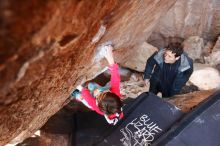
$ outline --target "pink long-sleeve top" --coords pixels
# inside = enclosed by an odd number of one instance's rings
[[[115,94],[121,98],[122,98],[121,94],[120,93],[120,78],[118,66],[115,62],[114,64],[110,65],[109,65],[108,69],[109,68],[111,76],[110,83],[110,91]],[[87,88],[83,88],[81,93],[83,98],[84,98],[91,107],[91,109],[97,112],[98,114],[103,115],[104,115],[104,114],[98,107],[96,103],[96,99],[91,95],[89,90]],[[111,119],[111,116],[110,117]]]

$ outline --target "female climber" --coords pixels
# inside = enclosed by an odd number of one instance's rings
[[[109,64],[108,68],[111,74],[110,83],[111,84],[107,84],[103,87],[93,82],[89,83],[87,88],[80,86],[77,87],[78,90],[76,90],[71,94],[72,98],[72,99],[76,99],[76,100],[81,102],[86,106],[92,110],[96,111],[98,114],[103,115],[109,124],[115,125],[123,116],[122,108],[123,104],[122,101],[122,97],[120,93],[120,78],[119,71],[117,63],[115,63],[113,56],[112,49],[114,48],[110,45],[108,45],[101,48],[106,50],[105,53],[105,57]]]

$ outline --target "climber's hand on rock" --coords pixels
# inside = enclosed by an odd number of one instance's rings
[[[106,51],[105,56],[106,59],[110,65],[114,64],[113,52],[112,54],[113,47],[110,45],[106,46],[105,47]]]

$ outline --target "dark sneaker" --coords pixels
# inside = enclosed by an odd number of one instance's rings
[[[75,99],[78,93],[79,95],[80,91],[77,89],[75,89],[71,94],[71,99]]]

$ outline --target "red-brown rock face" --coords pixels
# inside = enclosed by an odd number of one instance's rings
[[[61,0],[46,0],[27,0],[20,2],[9,0],[1,0],[0,5],[0,95],[0,145],[3,145],[10,141],[14,142],[19,141],[29,136],[43,125],[49,117],[58,111],[65,103],[72,89],[77,85],[95,76],[103,67],[105,62],[102,61],[102,56],[97,56],[98,52],[96,51],[97,45],[111,40],[115,46],[116,61],[120,62],[128,56],[134,46],[146,40],[159,20],[169,9],[174,4],[176,0],[161,0],[157,1],[151,0],[136,1],[118,0]]]

